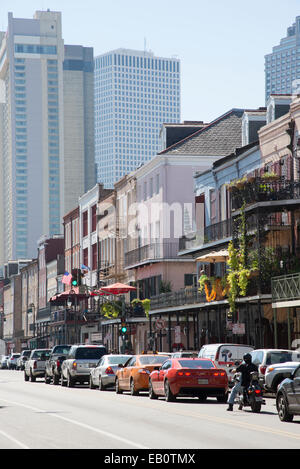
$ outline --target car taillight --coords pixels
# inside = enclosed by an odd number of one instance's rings
[[[255,394],[261,394],[261,391],[257,389],[256,391],[255,389]]]
[[[213,376],[225,376],[226,373],[224,372],[215,372],[214,371]]]
[[[77,361],[73,362],[72,367],[75,371],[77,368],[77,362],[75,362]]]
[[[109,366],[105,371],[106,374],[114,374],[114,373],[113,369]]]
[[[261,366],[259,367],[260,373],[264,375],[266,371],[267,366],[266,368],[266,366]]]
[[[56,364],[57,368],[61,367],[60,366],[60,362],[58,359]]]
[[[191,374],[191,372],[182,372],[181,371],[177,372],[177,375],[180,376],[190,376]]]
[[[33,366],[34,369],[38,368],[37,367],[37,363],[38,362],[34,361]]]

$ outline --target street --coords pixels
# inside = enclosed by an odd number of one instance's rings
[[[179,399],[173,403],[168,403],[161,399],[152,402],[144,392],[139,396],[131,396],[126,393],[117,396],[114,391],[90,390],[87,385],[79,385],[71,389],[59,386],[46,385],[43,379],[38,379],[35,383],[25,382],[23,372],[10,370],[0,370],[0,449],[110,449],[114,450],[161,449],[298,449],[300,442],[300,417],[296,417],[293,423],[281,423],[276,412],[274,397],[267,397],[261,413],[253,414],[250,410],[238,411],[236,404],[233,412],[226,412],[227,404],[219,404],[213,397],[203,404],[196,399]]]

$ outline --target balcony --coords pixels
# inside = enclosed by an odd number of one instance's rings
[[[190,305],[207,302],[205,294],[198,291],[198,287],[194,287],[192,288],[188,288],[182,289],[178,291],[165,293],[155,296],[151,297],[151,310],[155,310],[168,307],[174,307],[179,306]]]
[[[141,264],[156,262],[169,259],[178,259],[178,242],[165,242],[161,243],[154,243],[142,246],[129,252],[125,253],[124,265],[126,269],[127,268]]]
[[[252,181],[248,181],[240,185],[240,187],[236,186],[231,187],[231,196],[232,210],[233,212],[241,209],[244,203],[248,206],[264,202],[269,202],[267,205],[273,206],[282,205],[282,201],[296,201],[300,205],[300,182],[289,181],[282,178],[272,181],[267,181],[263,178],[256,178]]]
[[[99,313],[95,312],[88,312],[84,313],[80,312],[76,312],[69,310],[65,311],[65,310],[52,311],[50,317],[50,324],[54,325],[55,324],[59,324],[66,323],[71,324],[76,322],[82,324],[87,323],[91,323],[99,320]]]
[[[223,221],[210,225],[206,227],[201,231],[194,232],[189,235],[180,238],[179,243],[179,251],[191,250],[195,250],[200,247],[211,243],[224,240],[232,237],[232,225],[231,218]]]
[[[295,273],[293,274],[284,275],[272,278],[272,302],[280,302],[293,301],[298,300],[300,303],[300,273]]]

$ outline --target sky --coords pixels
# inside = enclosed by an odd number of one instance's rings
[[[286,30],[300,13],[300,0],[252,0],[246,3],[239,0],[150,0],[0,0],[0,29],[6,32],[8,12],[12,12],[15,18],[32,18],[35,11],[48,9],[62,12],[62,30],[65,44],[77,44],[94,48],[94,57],[119,47],[140,50],[151,50],[156,56],[167,57],[177,56],[181,62],[181,120],[202,120],[207,123],[233,108],[255,109],[265,105],[264,92],[264,56],[272,51],[272,47],[279,44],[281,38],[286,36]]]

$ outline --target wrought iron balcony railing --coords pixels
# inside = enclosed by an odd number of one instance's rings
[[[231,205],[233,211],[241,209],[244,203],[247,205],[254,204],[259,202],[274,201],[282,201],[287,200],[300,199],[300,182],[289,181],[282,178],[274,181],[267,181],[263,178],[255,178],[254,181],[244,183],[241,187],[231,187]]]
[[[272,277],[272,302],[295,300],[300,299],[300,271],[299,273],[289,274],[276,277]]]
[[[125,267],[128,267],[142,262],[155,260],[172,259],[178,259],[178,242],[163,242],[161,243],[153,243],[142,246],[129,252],[125,253],[124,263]]]
[[[193,287],[191,288],[187,288],[179,290],[179,291],[164,293],[150,298],[151,304],[150,310],[154,310],[167,307],[180,306],[191,304],[195,304],[205,302],[207,301],[205,293],[199,292],[197,287]]]
[[[231,218],[223,221],[210,225],[206,227],[201,231],[195,232],[183,237],[179,241],[179,250],[181,251],[194,248],[217,241],[228,238],[232,237],[232,223]]]

